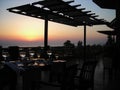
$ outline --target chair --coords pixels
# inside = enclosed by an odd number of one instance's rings
[[[34,90],[32,89],[34,84],[33,83],[34,81],[39,82],[40,79],[41,81],[41,70],[39,68],[33,67],[32,66],[27,68],[26,68],[24,72],[22,73],[23,83],[23,90]]]
[[[51,82],[56,81],[60,82],[62,77],[63,77],[65,70],[66,66],[66,62],[55,62],[51,64],[50,73],[50,78],[49,78]]]
[[[112,59],[108,58],[103,58],[103,67],[104,65],[103,72],[103,83],[105,83],[106,77],[107,76],[108,76],[108,79],[111,80],[112,78],[112,73],[113,75],[112,70],[113,70],[112,66],[113,62],[112,64]],[[108,73],[109,74],[107,74],[107,73]]]
[[[40,81],[36,83],[41,83],[40,84],[40,90],[59,90],[57,89],[62,90],[73,90],[74,88],[74,79],[77,72],[77,64],[73,65],[72,65],[66,68],[66,70],[65,70],[63,78],[62,78],[60,83],[56,82],[52,82]],[[33,88],[31,89],[34,90],[37,88],[35,87]],[[36,82],[33,83],[35,84]]]
[[[86,61],[85,63],[84,61],[82,68],[78,70],[80,70],[80,72],[79,76],[76,77],[75,80],[78,81],[75,86],[75,89],[80,90],[87,90],[91,88],[93,90],[94,90],[94,77],[95,69],[97,62],[95,61]]]

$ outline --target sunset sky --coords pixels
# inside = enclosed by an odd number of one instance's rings
[[[13,7],[22,5],[32,3],[40,0],[0,0],[0,46],[6,47],[9,46],[43,46],[44,44],[44,20],[34,18],[17,14],[9,12],[6,9]],[[84,30],[83,26],[75,27],[70,26],[52,22],[49,22],[48,28],[49,32],[49,43],[47,43],[51,46],[61,46],[67,40],[69,40],[76,45],[78,41],[83,41],[83,30]],[[77,4],[81,4],[81,6],[77,8],[86,8],[85,11],[91,11],[97,15],[99,15],[98,19],[99,18],[101,18],[106,20],[110,22],[111,21],[114,19],[115,15],[115,11],[113,10],[103,9],[98,6],[90,0],[75,0],[75,2],[70,4],[72,5]],[[99,26],[93,26],[91,27],[87,26],[87,44],[103,44],[106,42],[107,38],[107,36],[99,33],[96,31],[101,30],[112,30],[105,25],[101,25]],[[66,1],[70,1],[68,0],[63,0]]]

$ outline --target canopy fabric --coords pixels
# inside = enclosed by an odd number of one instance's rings
[[[47,20],[59,23],[68,25],[73,26],[78,26],[83,25],[85,24],[90,26],[93,25],[97,25],[106,24],[109,23],[105,20],[103,19],[99,19],[95,18],[99,15],[95,15],[95,13],[89,13],[92,11],[83,11],[85,8],[76,9],[78,8],[75,8],[81,5],[70,5],[70,3],[74,2],[74,0],[68,1],[66,2],[62,0],[43,0],[41,1],[35,2],[31,4],[28,4],[24,5],[11,8],[7,9],[8,10],[11,12],[19,14],[28,16],[40,19],[47,19]]]

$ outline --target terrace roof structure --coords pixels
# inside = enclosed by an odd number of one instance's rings
[[[93,2],[94,2],[99,6],[102,8],[109,9],[116,9],[120,7],[119,2],[119,0],[113,0],[115,1],[111,0],[93,0]]]
[[[94,2],[99,6],[102,8],[107,9],[112,9],[116,10],[116,16],[114,20],[108,25],[110,28],[117,29],[115,28],[120,29],[120,24],[119,26],[120,20],[120,9],[119,0],[114,0],[116,1],[110,0],[93,0],[93,2]]]
[[[103,30],[97,32],[107,35],[114,36],[118,35],[116,34],[119,33],[118,30],[115,30],[117,26],[117,22],[116,18],[114,19],[110,22],[108,26],[114,30]]]
[[[80,26],[84,25],[84,46],[86,46],[86,25],[90,26],[95,25],[99,25],[108,24],[108,22],[106,20],[102,19],[97,19],[98,15],[95,15],[95,13],[91,13],[91,11],[82,11],[86,9],[84,8],[77,9],[78,6],[82,6],[80,4],[78,5],[70,5],[70,3],[74,2],[74,0],[66,1],[66,2],[62,0],[40,0],[42,1],[35,2],[31,4],[28,4],[20,6],[14,7],[7,9],[8,11],[19,14],[28,16],[40,19],[44,19],[45,21],[45,29],[44,42],[44,46],[47,47],[48,45],[48,21],[56,22],[59,23],[72,26]]]
[[[116,1],[110,0],[93,0],[93,2],[94,2],[99,6],[102,8],[108,9],[112,9],[116,10],[116,15],[115,19],[112,20],[111,23],[108,24],[109,27],[115,30],[116,33],[117,31],[116,35],[118,35],[116,36],[120,38],[120,24],[119,26],[120,22],[120,9],[119,0],[114,0]],[[120,41],[119,39],[118,41]]]
[[[116,35],[117,32],[115,31],[109,31],[111,30],[107,31],[109,30],[105,30],[103,31],[97,31],[100,33],[108,35]]]

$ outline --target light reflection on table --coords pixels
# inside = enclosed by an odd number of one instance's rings
[[[52,62],[66,62],[66,60],[55,60]]]

